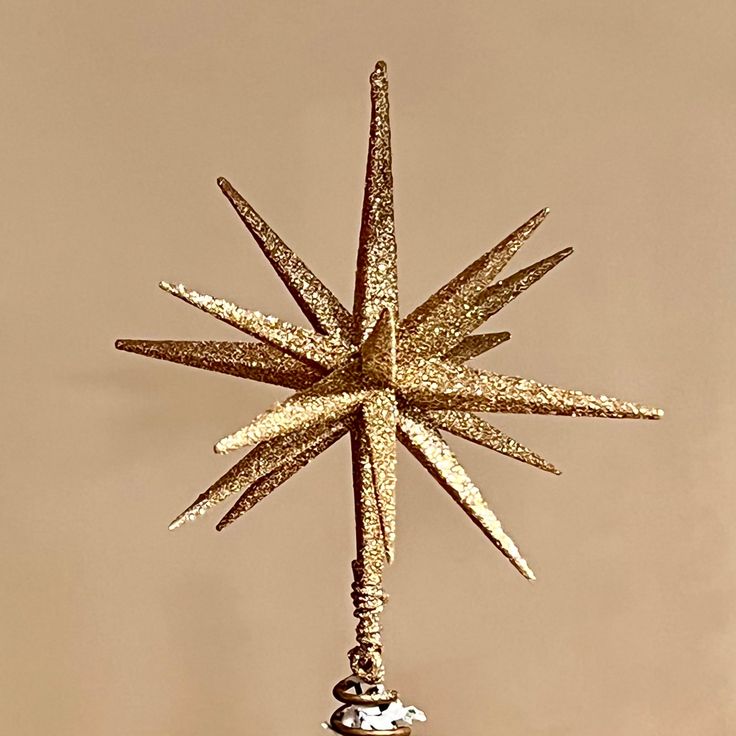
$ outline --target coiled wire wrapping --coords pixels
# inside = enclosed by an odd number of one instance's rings
[[[351,596],[354,608],[354,615],[357,619],[356,632],[357,645],[348,654],[351,667],[354,674],[370,684],[382,683],[385,672],[382,657],[382,647],[380,617],[388,597],[381,585],[382,571],[380,565],[362,564],[357,560],[352,563],[354,580],[351,587]]]

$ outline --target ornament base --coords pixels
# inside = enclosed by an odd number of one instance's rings
[[[331,715],[330,722],[322,725],[343,736],[410,736],[411,732],[410,724],[415,720],[426,720],[424,713],[413,706],[404,706],[395,691],[387,690],[381,683],[375,684],[367,683],[354,675],[340,681],[333,689],[333,696],[344,704]]]
[[[344,736],[410,736],[412,729],[408,726],[398,726],[392,730],[368,730],[344,725],[340,719],[340,711],[343,709],[338,709],[332,716],[330,720],[329,727],[335,732]]]

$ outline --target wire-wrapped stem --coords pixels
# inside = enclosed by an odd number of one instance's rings
[[[355,676],[370,684],[382,683],[384,678],[380,618],[386,599],[383,589],[383,573],[385,562],[385,551],[377,502],[374,490],[372,470],[365,434],[358,428],[351,433],[353,459],[356,532],[356,559],[352,564],[353,573],[352,596],[356,621],[356,645],[348,654],[351,670]]]
[[[354,429],[351,434],[354,476],[356,531],[356,559],[352,562],[353,580],[351,594],[356,620],[356,645],[348,654],[352,675],[336,684],[333,690],[334,697],[344,704],[333,713],[329,723],[332,730],[345,736],[411,736],[411,727],[402,725],[390,730],[368,730],[344,724],[343,717],[350,707],[372,708],[387,705],[398,700],[397,692],[383,688],[384,671],[380,619],[387,597],[383,590],[383,573],[386,562],[386,553],[377,500],[374,488],[372,470],[364,433]],[[355,688],[356,679],[366,686]]]
[[[383,663],[380,618],[387,597],[382,588],[382,565],[377,565],[370,558],[354,560],[352,564],[354,578],[351,595],[354,608],[354,615],[357,619],[356,632],[357,644],[348,654],[352,672],[363,680],[372,684],[383,682],[385,672]]]

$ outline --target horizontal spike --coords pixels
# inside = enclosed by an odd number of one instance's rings
[[[190,341],[116,340],[115,347],[119,350],[206,370],[296,389],[306,388],[322,377],[319,369],[301,362],[271,345],[242,342]]]
[[[478,370],[448,361],[431,360],[400,371],[399,382],[402,393],[411,401],[427,409],[450,409],[491,412],[542,414],[637,419],[659,419],[663,414],[662,410],[606,396],[598,396],[577,391],[564,389],[532,380]]]

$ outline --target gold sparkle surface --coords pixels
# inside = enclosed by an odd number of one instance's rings
[[[356,519],[356,553],[353,590],[357,642],[349,656],[352,671],[372,684],[383,680],[380,616],[384,605],[383,576],[385,565],[393,560],[396,541],[396,443],[401,441],[481,531],[526,579],[534,579],[533,571],[443,437],[443,431],[545,471],[560,473],[552,464],[483,419],[474,412],[545,414],[588,417],[658,419],[662,410],[614,398],[560,388],[529,379],[471,368],[466,362],[510,339],[507,332],[472,333],[573,253],[568,247],[499,281],[498,276],[549,214],[545,208],[468,266],[402,320],[399,316],[387,68],[379,61],[370,77],[371,115],[367,165],[352,314],[225,178],[217,183],[305,315],[312,328],[299,326],[184,287],[163,282],[162,289],[254,338],[257,342],[119,340],[115,345],[123,351],[291,388],[295,392],[215,444],[221,454],[252,446],[251,450],[171,523],[172,530],[194,520],[229,498],[238,497],[216,528],[229,526],[347,433],[351,438]]]

